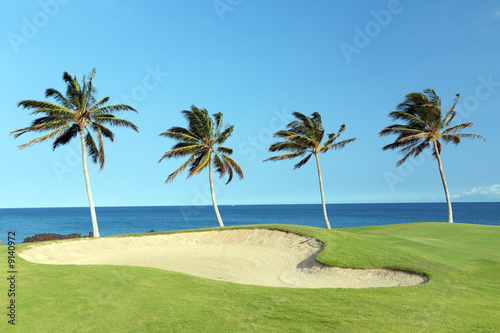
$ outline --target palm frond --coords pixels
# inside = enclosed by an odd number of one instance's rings
[[[295,142],[286,141],[282,142],[279,142],[271,144],[269,151],[273,152],[282,151],[293,151],[291,152],[300,151],[306,151],[310,148],[308,147],[303,145]]]
[[[321,130],[323,129],[322,125],[321,116],[318,112],[313,112],[311,115],[311,119],[316,128],[320,129]]]
[[[214,149],[218,152],[220,152],[225,154],[230,155],[233,153],[233,149],[228,147],[220,146],[219,146]]]
[[[94,121],[91,125],[92,129],[97,132],[100,131],[105,137],[109,139],[113,142],[114,140],[114,133],[106,127],[99,123],[95,122]]]
[[[164,154],[160,160],[161,162],[164,158],[179,157],[186,156],[194,153],[198,153],[200,148],[201,148],[205,147],[201,144],[197,144],[195,145],[191,145],[183,147],[176,148],[169,151]]]
[[[215,170],[219,175],[221,179],[228,170],[225,164],[219,156],[218,154],[214,154],[213,160],[213,164],[217,170]]]
[[[45,97],[48,98],[53,98],[64,107],[68,109],[72,108],[72,106],[70,102],[62,93],[55,89],[51,88],[50,88],[46,90]]]
[[[426,96],[429,101],[429,103],[434,105],[440,109],[441,109],[441,100],[434,90],[435,89],[428,88],[426,89],[424,89],[423,92]]]
[[[226,161],[224,160],[223,162],[225,166],[225,168],[228,174],[228,179],[226,183],[224,184],[226,185],[230,183],[232,181],[233,177],[234,174],[233,169],[230,164]],[[221,176],[222,178],[222,175]],[[241,180],[241,177],[240,178]]]
[[[331,145],[341,134],[345,129],[345,124],[342,124],[340,128],[338,132],[339,133],[334,133],[328,134],[328,138],[327,141],[321,146],[323,147]]]
[[[192,105],[190,110],[185,110],[181,111],[187,119],[189,124],[188,129],[197,136],[202,138],[205,137],[209,137],[212,135],[213,127],[213,122],[210,117],[206,109],[198,109],[196,106]]]
[[[221,144],[225,142],[229,137],[232,134],[234,127],[233,125],[229,125],[224,131],[217,136],[215,138],[215,144]]]
[[[192,163],[195,158],[195,155],[193,155],[189,157],[177,170],[170,174],[165,182],[165,183],[169,183],[173,181],[177,175],[181,173],[182,171],[186,169],[187,166],[191,163]],[[161,161],[162,160],[158,161],[161,162]]]
[[[461,96],[459,92],[456,96],[453,106],[448,110],[443,120],[443,124],[442,127],[444,127],[448,126],[451,121],[452,121],[456,114],[456,112],[454,109],[458,103],[460,96]]]
[[[335,149],[341,149],[345,147],[348,144],[356,140],[356,138],[353,138],[345,140],[335,143],[332,143],[328,145],[323,146],[320,150],[321,153],[324,153],[330,150]]]
[[[81,96],[82,94],[80,85],[76,77],[76,73],[74,77],[73,77],[66,72],[64,72],[63,75],[63,79],[66,83],[67,85],[66,96],[71,105],[77,109],[81,108],[82,104],[82,100]]]
[[[476,138],[479,139],[483,139],[484,142],[485,140],[485,138],[481,135],[469,133],[458,133],[456,134],[448,135],[444,135],[442,136],[443,140],[445,140],[446,143],[451,142],[455,143],[456,145],[461,142],[459,141],[463,138],[468,139],[472,139]],[[451,137],[455,137],[458,139],[449,138]]]
[[[32,140],[18,147],[20,150],[26,147],[33,145],[33,144],[42,142],[47,140],[57,135],[67,127],[69,125],[64,125],[52,131],[47,134],[40,137]],[[22,133],[17,133],[15,137],[16,137],[26,132],[20,132]],[[17,132],[18,131],[15,131],[10,134]]]
[[[288,159],[292,159],[296,157],[302,156],[302,155],[306,154],[306,151],[302,151],[300,152],[296,152],[284,154],[268,158],[263,161],[263,162],[270,161],[276,161]]]
[[[308,126],[306,125],[312,126],[313,123],[312,122],[311,118],[299,112],[293,112],[292,115],[299,120],[297,121],[292,122],[287,126],[290,127],[290,124],[295,124],[299,125],[299,124]]]
[[[31,114],[44,113],[50,112],[65,113],[69,113],[73,114],[72,112],[63,106],[53,103],[44,101],[30,100],[25,100],[18,102],[18,107],[22,106],[25,109],[38,109],[40,110],[35,110],[30,113]]]
[[[113,133],[103,126],[99,126],[96,124],[92,124],[93,129],[95,130],[97,134],[99,154],[99,158],[100,172],[103,168],[105,163],[105,156],[103,138],[103,133],[102,129],[106,130],[108,131],[106,135],[111,135],[112,138],[113,134]]]
[[[190,168],[188,177],[186,178],[189,178],[198,174],[205,168],[207,167],[211,160],[211,152],[207,151],[206,151],[197,156],[195,161],[191,164],[191,168]]]
[[[102,100],[92,106],[89,110],[93,114],[98,115],[103,113],[110,114],[121,111],[132,111],[137,113],[138,111],[132,107],[130,106],[121,104],[117,105],[99,106],[102,104],[97,104],[102,102]]]
[[[91,157],[93,164],[97,164],[100,159],[100,152],[90,132],[86,132],[88,133],[85,136],[85,142],[89,156]]]
[[[448,144],[448,143],[452,143],[456,145],[458,145],[461,141],[460,137],[457,135],[443,135],[442,138],[444,142]]]
[[[97,116],[93,117],[93,122],[91,123],[104,123],[109,124],[114,126],[130,128],[135,131],[138,132],[138,127],[130,121],[122,119],[117,118],[112,115],[108,115],[104,116],[100,115],[102,116]]]
[[[56,130],[66,126],[67,125],[69,125],[67,121],[63,120],[54,120],[50,122],[47,121],[49,120],[40,120],[41,123],[34,122],[31,126],[16,130],[11,132],[10,135],[14,135],[15,138],[19,137],[19,136],[28,132],[40,132]]]
[[[305,126],[303,122],[299,121],[295,120],[297,121],[293,121],[287,125],[287,130],[293,133],[293,134],[306,135],[306,134],[310,128],[309,129]]]
[[[398,138],[397,141],[403,142],[408,141],[415,139],[429,140],[429,139],[433,138],[432,133],[425,132],[421,133],[411,134],[405,133]]]
[[[426,149],[429,148],[430,145],[428,141],[423,141],[425,142],[415,143],[400,150],[400,154],[401,153],[405,155],[402,159],[397,162],[397,167],[401,166],[409,157],[416,157]]]
[[[273,137],[278,137],[285,138],[296,134],[298,134],[294,132],[289,130],[281,130],[274,133]]]
[[[195,134],[188,130],[184,128],[180,127],[173,127],[162,133],[161,132],[160,136],[164,136],[173,139],[177,141],[183,141],[193,143],[199,142],[200,138],[195,136]]]
[[[297,169],[301,167],[305,164],[306,164],[313,154],[312,153],[310,154],[306,157],[300,161],[296,164],[294,165],[294,169]]]
[[[402,159],[397,162],[397,167],[401,166],[408,158],[412,156],[416,156],[415,152],[417,151],[419,146],[413,146],[411,150],[405,154],[405,155]]]
[[[454,134],[461,138],[474,139],[474,138],[483,139],[483,141],[486,141],[485,137],[481,135],[477,134],[469,133],[461,133],[457,134]]]
[[[471,122],[465,122],[467,123],[463,123],[452,126],[443,130],[441,133],[446,134],[452,134],[457,133],[461,130],[465,128],[467,128],[473,126],[473,123]]]
[[[89,108],[89,105],[95,105],[96,101],[97,90],[93,84],[93,77],[94,79],[96,69],[94,68],[90,74],[88,80],[85,80],[85,75],[83,80],[84,86],[83,90],[85,95],[85,109],[88,109],[86,110],[93,108],[90,106]]]
[[[59,145],[63,145],[69,143],[69,141],[75,137],[76,137],[79,132],[79,126],[75,124],[68,128],[61,134],[57,137],[52,146],[54,151]]]
[[[66,123],[60,119],[57,118],[52,116],[44,116],[46,117],[41,117],[34,120],[31,125],[30,127],[36,128],[37,126],[42,125],[52,124],[56,122],[57,123]]]
[[[241,169],[234,160],[231,159],[228,155],[222,154],[220,158],[218,154],[214,154],[213,163],[216,169],[216,171],[221,179],[227,172],[228,178],[226,185],[232,181],[235,170],[241,179],[243,178],[243,174]]]
[[[412,124],[413,125],[417,124],[420,125],[424,125],[425,127],[425,122],[421,119],[415,114],[398,110],[395,111],[391,111],[388,116],[393,119],[396,120],[402,120]]]
[[[200,138],[205,136],[202,130],[203,126],[203,124],[202,126],[203,121],[200,116],[200,110],[195,107],[196,106],[192,105],[190,110],[185,110],[181,111],[184,115],[188,122],[188,130],[193,133]]]
[[[221,112],[217,112],[219,113],[213,114],[214,119],[215,117],[215,122],[216,128],[214,132],[214,136],[218,138],[222,125],[223,114]]]
[[[192,147],[193,145],[193,143],[181,141],[173,145],[174,146],[170,149],[173,150],[186,147]],[[200,148],[192,153],[196,154],[200,152],[200,151],[204,149],[204,147],[200,146]]]
[[[293,142],[303,146],[304,147],[313,148],[317,146],[319,142],[311,138],[304,135],[300,135],[296,134],[288,137],[286,139]]]
[[[390,135],[393,134],[397,134],[403,137],[408,135],[412,135],[420,133],[421,133],[426,130],[424,130],[417,128],[413,128],[407,125],[406,125],[394,124],[396,125],[391,125],[385,128],[381,131],[379,133],[380,136]]]
[[[387,150],[395,150],[400,148],[404,149],[408,147],[412,147],[420,143],[422,141],[419,139],[415,139],[411,140],[401,141],[397,140],[383,147],[382,150],[386,151]]]
[[[64,71],[62,79],[63,79],[64,83],[65,82],[67,86],[71,86],[74,90],[75,86],[74,81],[76,79],[76,75],[74,79],[69,73],[65,72]]]
[[[89,109],[89,111],[95,112],[98,108],[102,106],[108,102],[109,102],[110,97],[105,97],[100,100],[94,103]]]
[[[232,172],[234,170],[240,179],[243,179],[244,177],[243,172],[241,168],[232,158],[225,154],[222,154],[222,157],[223,161],[229,165]],[[228,182],[226,184],[230,182],[230,180],[228,180]],[[231,178],[232,180],[232,175]]]

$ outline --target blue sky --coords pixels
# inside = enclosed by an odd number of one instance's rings
[[[209,1],[50,0],[28,1],[5,0],[0,3],[1,108],[0,137],[0,207],[71,207],[88,205],[81,163],[81,151],[77,140],[52,152],[51,143],[43,143],[18,151],[17,146],[33,138],[28,134],[15,140],[10,131],[27,126],[35,118],[15,105],[25,99],[43,99],[46,88],[65,89],[62,79],[63,72],[76,73],[79,78],[96,68],[95,84],[101,97],[109,96],[112,103],[128,103],[140,112],[121,115],[139,126],[140,133],[116,128],[115,142],[106,142],[106,165],[102,172],[96,165],[89,165],[92,190],[96,206],[183,205],[209,204],[208,171],[186,181],[184,173],[168,186],[162,182],[183,162],[179,160],[158,161],[174,142],[158,135],[169,127],[187,125],[179,112],[193,104],[212,113],[223,112],[225,122],[236,126],[227,144],[235,150],[233,157],[244,170],[245,180],[234,179],[227,187],[222,181],[215,184],[218,204],[320,203],[316,166],[313,160],[299,170],[293,170],[293,161],[261,163],[271,155],[267,149],[274,140],[270,134],[285,127],[294,111],[309,114],[319,112],[328,133],[337,131],[341,124],[347,125],[341,139],[358,138],[343,150],[329,152],[320,157],[327,203],[388,202],[442,202],[444,195],[436,161],[427,153],[396,168],[400,155],[394,151],[384,152],[380,148],[395,138],[377,136],[380,130],[392,122],[386,115],[410,92],[433,87],[443,101],[443,108],[450,107],[456,94],[462,93],[456,122],[474,121],[472,132],[484,135],[487,140],[464,141],[457,147],[450,145],[444,147],[442,157],[450,192],[455,201],[500,201],[499,157],[500,57],[500,4],[496,1],[309,1],[278,0],[274,1],[221,0]]]

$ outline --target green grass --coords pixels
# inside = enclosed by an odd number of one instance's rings
[[[302,226],[281,225],[251,226],[261,228],[280,229],[318,238],[326,244],[326,249],[317,257],[320,261],[334,265],[363,268],[374,267],[402,269],[422,273],[430,277],[430,281],[422,286],[358,289],[296,289],[250,286],[209,280],[178,273],[149,268],[106,266],[39,265],[17,258],[16,294],[17,316],[15,331],[24,332],[331,332],[500,332],[500,227],[494,226],[438,223],[407,224],[328,230]],[[8,285],[5,277],[0,283],[1,311],[0,332],[14,331],[7,323],[6,306]],[[7,271],[7,248],[0,247],[0,260],[3,272]],[[27,245],[18,244],[18,252]]]

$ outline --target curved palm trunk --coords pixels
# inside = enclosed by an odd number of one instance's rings
[[[84,136],[84,132],[81,127],[79,131],[81,138],[82,151],[83,169],[85,178],[86,186],[87,193],[90,207],[91,216],[93,229],[93,233],[94,237],[100,237],[96,216],[95,209],[94,205],[91,191],[87,165],[87,158],[85,140]]]
[[[317,165],[319,181],[320,189],[322,204],[324,218],[326,225],[327,229],[331,229],[331,227],[328,219],[327,214],[324,196],[323,186],[322,182],[322,178],[318,154],[315,154]]]
[[[224,225],[219,212],[216,202],[214,190],[212,172],[212,164],[210,159],[209,164],[209,180],[210,184],[211,196],[216,217],[220,227],[224,227]]]
[[[448,210],[448,223],[453,223],[453,216],[451,203],[449,194],[442,166],[442,163],[440,158],[440,154],[438,151],[436,142],[434,142],[434,147],[436,154],[437,159],[440,173],[444,189],[447,202]]]

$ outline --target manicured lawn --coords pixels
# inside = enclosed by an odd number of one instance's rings
[[[16,331],[25,332],[286,332],[500,332],[500,227],[492,226],[438,223],[415,223],[407,224],[329,230],[310,227],[284,225],[250,226],[286,230],[318,238],[326,244],[326,249],[317,257],[320,261],[338,266],[365,268],[375,267],[403,269],[426,274],[431,280],[422,286],[358,289],[296,289],[249,286],[198,278],[183,274],[149,268],[110,266],[78,266],[44,265],[27,262],[17,256],[16,293]],[[15,331],[7,322],[8,281],[4,277],[0,283],[1,315],[0,332]],[[0,259],[3,276],[7,276],[7,247],[0,247]],[[17,252],[26,246],[18,244]]]

